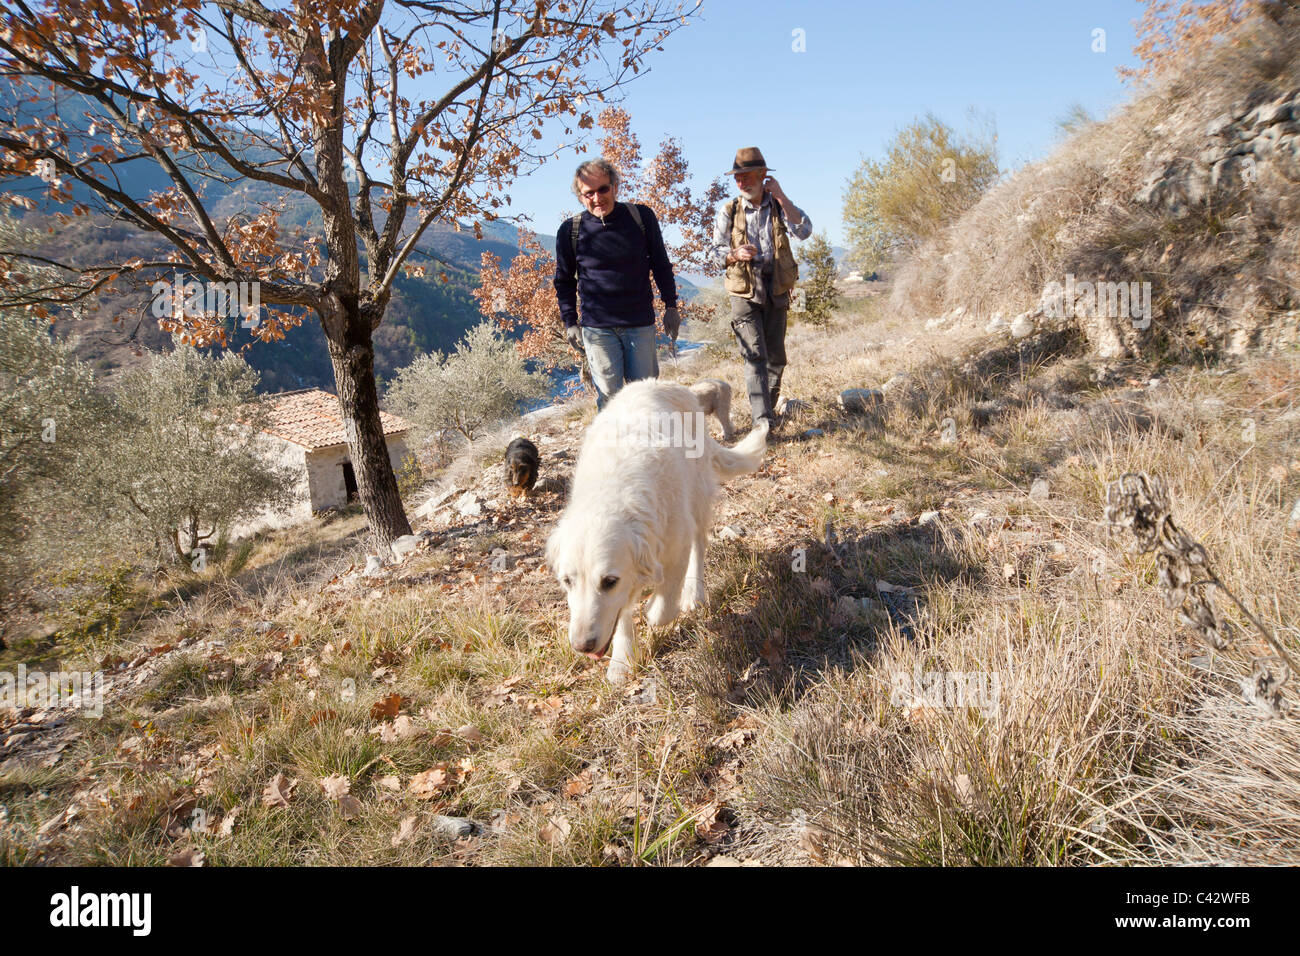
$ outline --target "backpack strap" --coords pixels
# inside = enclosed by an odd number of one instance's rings
[[[635,203],[622,203],[627,209],[636,223],[643,235],[646,236],[646,231],[639,209]]]
[[[582,214],[578,213],[572,217],[570,221],[571,231],[571,239],[572,251],[576,267],[578,247],[578,237],[579,229],[581,224]]]
[[[583,215],[579,212],[570,219],[571,233],[571,241],[573,256],[576,264],[578,248],[578,235]],[[637,205],[633,203],[621,203],[628,211],[642,233],[643,238],[646,234],[646,229]]]

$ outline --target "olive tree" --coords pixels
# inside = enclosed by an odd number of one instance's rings
[[[472,441],[481,430],[518,414],[523,403],[545,397],[550,392],[550,380],[545,374],[530,371],[514,345],[504,338],[492,322],[485,321],[470,330],[450,355],[437,352],[421,357],[398,373],[386,396],[389,406],[415,426],[417,437],[425,438],[445,430],[454,431]]]

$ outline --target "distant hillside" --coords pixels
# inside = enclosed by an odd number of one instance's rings
[[[428,267],[426,278],[399,278],[386,318],[375,334],[376,372],[382,381],[423,352],[452,349],[467,329],[482,320],[471,291],[477,287],[482,252],[491,252],[507,263],[518,253],[519,230],[510,223],[492,222],[482,224],[483,239],[476,239],[472,224],[437,223],[426,230],[410,261]],[[170,337],[161,332],[150,312],[151,285],[159,276],[151,275],[148,281],[96,299],[84,320],[56,322],[54,333],[74,343],[78,356],[107,376],[139,362],[148,351],[171,348]],[[43,184],[32,178],[17,187],[39,203],[22,221],[45,236],[36,250],[52,259],[79,265],[116,264],[133,257],[155,258],[170,248],[156,237],[100,215],[75,218],[62,225],[54,215],[71,207],[45,201]],[[322,329],[312,316],[278,343],[255,342],[232,322],[232,343],[262,375],[261,390],[270,391],[307,387],[333,388],[334,382]],[[286,231],[300,230],[305,235],[320,234],[319,212],[310,201],[263,183],[245,180],[218,164],[210,177],[195,176],[208,209],[218,222],[240,213],[257,214],[265,205],[287,200],[280,221]],[[153,160],[139,160],[115,167],[125,193],[141,197],[171,184]],[[11,92],[0,94],[0,107],[31,117],[50,107],[15,101]],[[63,96],[58,111],[99,109],[92,104]],[[698,294],[695,284],[680,278],[679,293],[688,300]],[[94,202],[87,188],[74,183],[74,200]],[[538,240],[553,254],[555,234],[544,229]],[[265,150],[248,149],[249,159],[270,159]],[[93,138],[109,141],[105,131]]]

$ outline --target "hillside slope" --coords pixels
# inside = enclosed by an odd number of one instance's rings
[[[1112,357],[1137,355],[1202,358],[1254,348],[1284,348],[1300,339],[1300,296],[1294,266],[1300,255],[1300,4],[1288,0],[1261,5],[1263,13],[1123,106],[1110,118],[1089,125],[1068,138],[1047,160],[1018,170],[930,243],[899,275],[891,305],[905,315],[929,319],[961,306],[984,322],[1021,316],[1039,327],[1064,325],[1082,330],[1094,352]],[[1082,295],[1076,315],[1044,316],[1052,284],[1148,283],[1149,313],[1138,318],[1104,293],[1094,309]]]
[[[805,402],[758,472],[727,485],[709,549],[707,608],[653,634],[651,658],[627,688],[607,685],[601,666],[567,649],[563,595],[544,565],[544,541],[565,500],[562,489],[511,500],[499,484],[506,431],[448,472],[456,491],[421,511],[427,545],[371,578],[360,573],[369,547],[360,516],[348,513],[268,536],[208,567],[61,620],[61,637],[33,639],[2,659],[97,664],[109,672],[102,720],[50,709],[0,714],[0,862],[277,864],[492,863],[676,864],[797,863],[1047,864],[1300,861],[1300,736],[1295,719],[1267,719],[1240,694],[1258,649],[1244,620],[1228,608],[1236,644],[1212,658],[1182,631],[1156,591],[1153,558],[1129,553],[1102,520],[1104,486],[1131,469],[1168,479],[1179,526],[1205,544],[1223,578],[1297,654],[1299,462],[1287,450],[1300,416],[1300,366],[1293,353],[1211,373],[1094,361],[1078,335],[1047,331],[1009,345],[968,326],[928,332],[883,316],[869,298],[838,314],[829,330],[792,329],[787,393]],[[542,474],[563,488],[593,406],[581,399],[527,431],[543,452]],[[664,377],[721,375],[741,394],[741,367],[724,328],[694,366],[665,365]],[[841,388],[886,384],[883,417],[846,416],[833,399]],[[1245,442],[1241,419],[1259,423]]]

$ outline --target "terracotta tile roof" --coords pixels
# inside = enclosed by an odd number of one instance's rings
[[[314,449],[344,444],[346,440],[338,397],[318,389],[302,389],[267,396],[270,412],[270,423],[264,432],[309,449]],[[409,422],[381,410],[380,415],[385,436],[406,432],[410,427]]]

